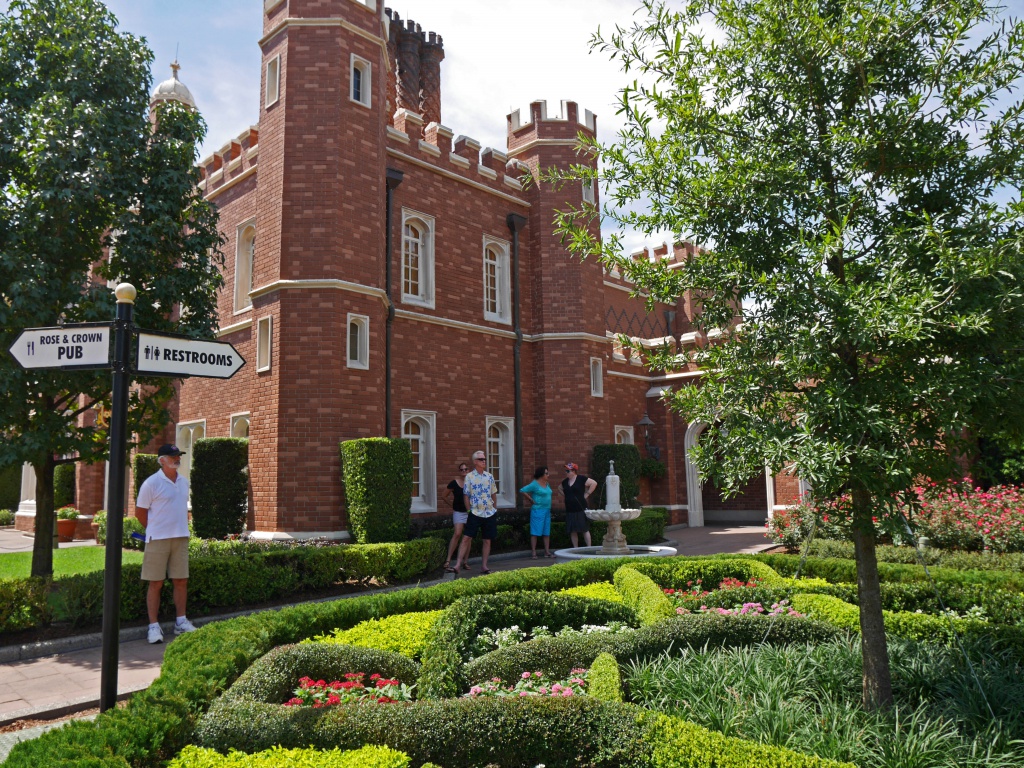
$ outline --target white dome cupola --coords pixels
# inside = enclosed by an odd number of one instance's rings
[[[178,101],[193,109],[197,106],[189,89],[178,79],[179,64],[176,59],[171,65],[172,77],[158,84],[151,95],[151,105],[163,101]]]

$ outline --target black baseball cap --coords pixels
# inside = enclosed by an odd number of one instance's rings
[[[181,451],[175,444],[166,444],[159,447],[157,455],[160,456],[179,456],[184,455],[185,452]]]

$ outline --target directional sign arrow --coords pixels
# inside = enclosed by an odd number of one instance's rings
[[[229,379],[245,364],[245,360],[230,343],[200,340],[139,330],[135,370],[140,374],[180,377],[188,376]]]
[[[103,368],[110,366],[110,350],[111,328],[110,323],[86,323],[44,328],[25,329],[21,332],[9,349],[10,353],[23,368],[29,369],[52,368],[70,369]]]

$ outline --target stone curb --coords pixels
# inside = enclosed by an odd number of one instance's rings
[[[56,706],[46,705],[15,710],[4,714],[0,719],[0,727],[10,724],[18,720],[25,719],[55,720],[81,711],[100,707],[100,696],[91,694],[74,699],[70,699]],[[130,699],[134,694],[146,689],[149,685],[143,685],[119,691],[117,698],[118,702]]]

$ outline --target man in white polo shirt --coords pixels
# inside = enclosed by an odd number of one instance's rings
[[[163,642],[163,634],[158,619],[161,590],[165,579],[169,577],[173,585],[173,595],[176,611],[175,635],[191,632],[196,629],[186,617],[188,566],[188,512],[189,484],[186,478],[178,474],[182,453],[176,445],[166,444],[157,450],[160,470],[145,480],[138,491],[136,501],[136,516],[146,529],[146,543],[141,578],[149,583],[147,598],[149,643]]]

